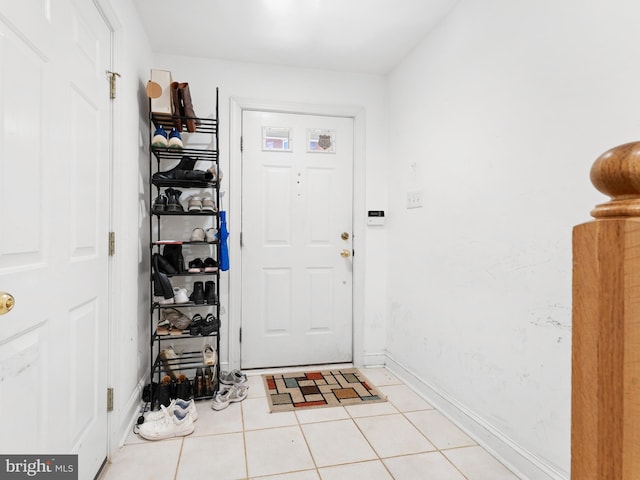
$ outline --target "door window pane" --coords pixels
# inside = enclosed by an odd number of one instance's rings
[[[263,139],[262,148],[263,151],[291,151],[292,146],[291,129],[283,127],[262,127],[262,134]]]
[[[307,129],[307,152],[331,153],[335,153],[335,131],[331,130],[315,129]]]

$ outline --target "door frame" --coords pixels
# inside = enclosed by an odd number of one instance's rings
[[[120,351],[121,347],[118,341],[118,326],[114,319],[120,315],[117,299],[121,298],[121,282],[117,281],[120,261],[118,255],[108,257],[108,274],[107,311],[108,334],[106,339],[107,365],[107,388],[119,386],[115,377],[116,367],[116,359],[121,358]],[[109,183],[108,216],[109,232],[115,232],[119,229],[113,212],[117,210],[116,199],[123,198],[119,191],[119,184],[114,182],[115,158],[122,158],[122,142],[118,141],[122,134],[121,127],[119,102],[117,95],[115,99],[110,100],[109,125],[109,167],[108,178]],[[117,61],[121,57],[122,35],[122,25],[116,12],[112,5],[110,0],[92,0],[95,6],[110,31],[110,69],[118,72]],[[106,440],[107,464],[113,452],[119,448],[120,435],[118,418],[115,409],[107,413],[107,436]],[[104,464],[98,474],[104,469]]]
[[[364,318],[365,280],[364,262],[359,260],[364,257],[365,247],[365,195],[366,191],[365,164],[365,108],[356,106],[322,105],[300,103],[274,102],[265,100],[230,97],[230,105],[229,170],[227,200],[223,206],[233,215],[228,218],[230,268],[228,272],[229,300],[228,308],[227,349],[228,353],[227,362],[221,361],[221,369],[240,369],[241,351],[239,339],[242,315],[242,254],[240,246],[240,236],[242,221],[242,154],[241,150],[242,118],[243,111],[253,111],[345,117],[352,118],[354,123],[353,182],[353,248],[355,254],[353,258],[352,349],[353,364],[361,367],[364,363]]]

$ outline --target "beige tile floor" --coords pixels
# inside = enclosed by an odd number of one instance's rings
[[[232,404],[223,411],[212,411],[209,401],[198,403],[199,418],[194,433],[187,437],[150,442],[131,434],[126,443],[113,457],[101,480],[189,480],[212,479],[221,480],[254,479],[303,480],[349,480],[356,479],[379,480],[514,480],[519,479],[458,428],[384,368],[369,368],[361,370],[388,398],[388,402],[362,406],[310,409],[297,412],[269,413],[261,376],[249,374],[249,395],[243,402]]]

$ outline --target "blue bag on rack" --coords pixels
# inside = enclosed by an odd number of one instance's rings
[[[220,227],[217,235],[220,242],[221,250],[220,249],[221,255],[219,266],[220,270],[225,271],[229,270],[229,259],[227,239],[228,239],[229,233],[227,229],[226,218],[226,211],[219,211],[220,219]]]

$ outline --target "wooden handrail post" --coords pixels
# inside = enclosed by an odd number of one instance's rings
[[[600,156],[591,168],[591,181],[597,189],[611,198],[609,202],[596,206],[591,213],[595,220],[573,228],[573,301],[571,473],[572,480],[640,480],[640,141],[613,148]]]

